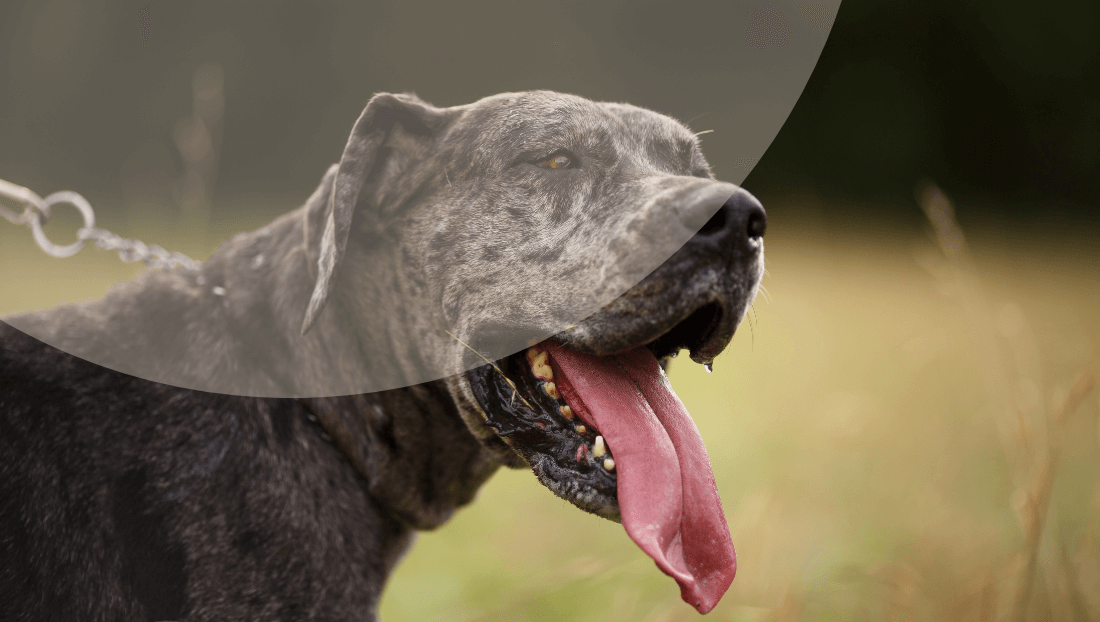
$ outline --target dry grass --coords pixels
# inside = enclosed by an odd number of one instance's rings
[[[968,246],[945,198],[931,190],[918,196],[934,224],[932,240],[917,230],[833,220],[794,208],[806,202],[769,205],[769,301],[757,300],[754,337],[741,333],[709,375],[682,357],[671,368],[671,378],[706,440],[740,559],[738,578],[708,620],[1100,620],[1100,559],[1096,536],[1100,504],[1096,392],[1090,393],[1100,330],[1100,288],[1096,288],[1096,254],[1082,240],[999,235],[975,227]],[[529,473],[508,471],[493,477],[476,502],[439,531],[425,534],[398,569],[383,599],[384,620],[691,620],[699,617],[617,525],[579,512],[541,487]],[[35,251],[26,232],[0,223],[0,313],[102,294],[107,285],[139,271],[94,248],[68,260],[52,260]],[[232,232],[260,224],[271,215],[257,215],[196,239],[152,223],[100,224],[200,258]]]
[[[918,190],[918,201],[932,225],[935,236],[946,262],[929,261],[928,267],[947,286],[952,288],[967,316],[986,363],[986,386],[989,400],[1005,434],[1002,443],[1016,487],[1012,500],[1023,531],[1023,541],[1005,577],[989,578],[982,587],[983,619],[1004,619],[1020,622],[1030,619],[1088,620],[1100,619],[1100,609],[1093,608],[1083,595],[1094,587],[1082,584],[1064,549],[1046,552],[1042,558],[1046,523],[1051,511],[1051,499],[1068,424],[1097,383],[1095,373],[1087,366],[1079,372],[1067,391],[1059,392],[1046,409],[1040,404],[1025,404],[1016,394],[1023,390],[1040,388],[1038,349],[1028,322],[1015,307],[1005,307],[998,315],[986,297],[949,199],[932,183],[924,183]],[[1031,605],[1040,559],[1048,589],[1046,607]],[[1082,541],[1084,562],[1096,562],[1096,548],[1088,546],[1089,535]]]

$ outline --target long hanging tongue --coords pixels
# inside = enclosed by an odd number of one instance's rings
[[[602,433],[615,456],[619,504],[623,524],[630,538],[680,585],[682,598],[702,613],[710,612],[725,592],[736,574],[736,557],[705,448],[695,425],[650,351],[642,346],[614,356],[594,356],[578,352],[549,341],[542,344],[549,353],[555,380],[570,407]]]

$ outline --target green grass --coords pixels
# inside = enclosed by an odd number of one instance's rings
[[[745,324],[709,375],[682,356],[672,364],[670,377],[707,443],[739,559],[738,578],[708,620],[979,620],[1004,618],[1011,612],[1027,547],[1027,490],[1034,490],[1048,442],[1046,413],[1064,394],[1076,374],[1094,360],[1100,338],[1100,301],[1095,254],[1084,241],[987,234],[972,241],[973,258],[991,314],[976,323],[942,255],[924,231],[864,223],[829,223],[791,205],[769,205],[767,299],[757,298],[752,329]],[[387,622],[422,620],[691,620],[699,616],[679,599],[678,589],[632,544],[620,526],[582,513],[541,487],[528,471],[501,471],[483,488],[477,501],[436,532],[423,533],[386,588],[380,613]],[[1029,619],[1100,619],[1100,566],[1093,536],[1100,507],[1096,392],[1067,421],[1030,597]],[[109,284],[139,271],[94,248],[65,261],[47,258],[35,249],[28,232],[0,223],[0,314],[103,294]],[[201,257],[232,232],[260,224],[271,215],[258,215],[197,238],[145,223],[121,232]],[[984,340],[995,339],[1000,350],[985,349]]]

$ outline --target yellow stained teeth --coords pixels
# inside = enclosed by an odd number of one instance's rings
[[[615,463],[613,459],[609,457],[603,461],[603,467],[608,471],[614,471],[615,467]]]
[[[553,372],[548,360],[548,352],[536,346],[527,349],[526,356],[532,368],[532,373],[535,377],[545,381],[549,381],[553,379]]]
[[[606,452],[606,448],[604,440],[602,436],[597,436],[595,440],[594,445],[592,451],[592,455],[597,458],[603,457]]]
[[[574,414],[571,408],[568,405],[560,407],[560,412],[563,417],[567,419],[573,419]]]
[[[548,396],[554,399],[558,399],[560,395],[554,382],[547,382],[544,384],[544,388]]]
[[[578,424],[575,429],[576,429],[576,432],[580,434],[584,434],[586,432],[586,428],[584,425],[580,425]]]

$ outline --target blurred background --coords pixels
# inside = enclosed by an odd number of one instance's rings
[[[646,106],[708,130],[702,145],[719,178],[739,178],[768,208],[766,294],[710,375],[681,357],[669,375],[707,442],[740,562],[737,579],[711,620],[1100,620],[1098,396],[1089,386],[1100,338],[1100,210],[1100,9],[1089,0],[1055,2],[906,0],[781,5],[795,36],[829,36],[816,67],[782,129],[762,157],[740,143],[727,104],[747,95],[722,73],[724,59],[748,49],[743,24],[768,6],[702,2],[347,2],[91,2],[15,0],[0,4],[0,177],[45,194],[62,189],[78,190],[95,206],[100,226],[203,259],[224,240],[301,204],[342,149],[351,125],[373,92],[411,90],[439,106],[463,104],[500,91],[545,88]],[[384,620],[687,620],[698,616],[617,525],[580,513],[519,471],[498,473],[473,505],[437,532],[423,534],[390,583],[381,605]],[[28,231],[0,220],[0,314],[97,296],[141,269],[94,248],[62,261],[38,252]],[[56,242],[71,240],[77,217],[65,210],[46,229]]]

